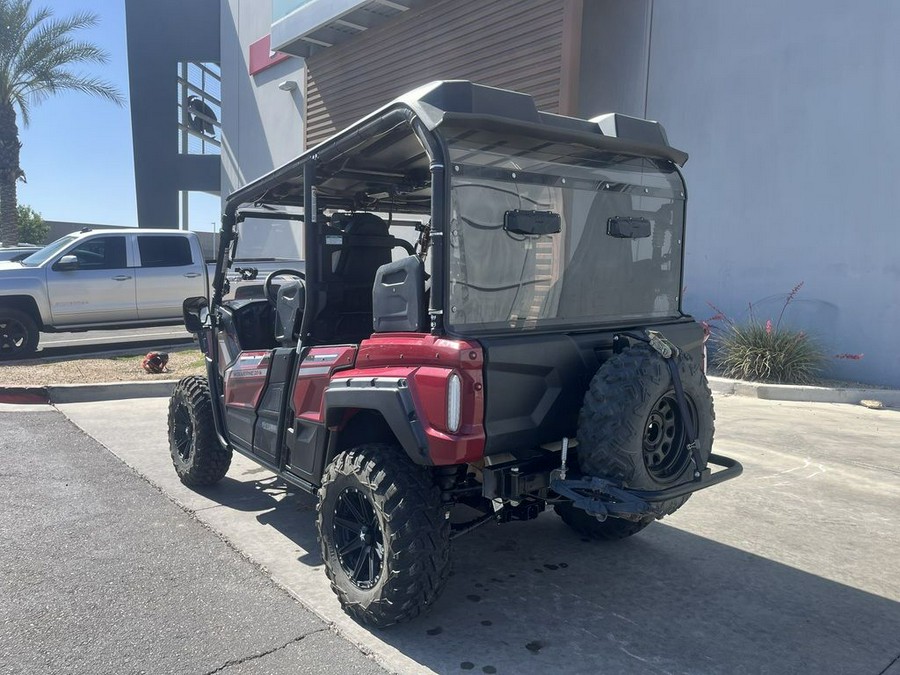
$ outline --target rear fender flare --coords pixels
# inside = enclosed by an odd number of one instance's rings
[[[325,424],[330,429],[340,428],[346,420],[348,411],[368,410],[375,411],[381,415],[404,450],[415,464],[428,465],[432,464],[428,450],[428,444],[424,429],[416,411],[414,401],[405,379],[393,377],[334,379],[324,394]]]

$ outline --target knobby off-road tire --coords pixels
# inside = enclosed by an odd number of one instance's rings
[[[583,474],[619,479],[627,488],[657,490],[690,480],[695,470],[688,445],[687,429],[677,402],[668,366],[660,355],[647,345],[637,344],[610,358],[595,375],[585,396],[578,427],[578,462]],[[685,352],[675,357],[688,409],[693,419],[700,449],[701,470],[705,468],[712,446],[715,419],[711,393],[702,367]],[[687,501],[689,495],[656,503],[658,518],[672,513]],[[607,527],[629,528],[616,524]]]
[[[36,351],[39,339],[39,333],[37,324],[33,318],[25,312],[14,308],[0,307],[0,360],[8,360],[30,356]]]
[[[168,430],[171,457],[177,474],[184,484],[192,487],[207,486],[218,482],[225,476],[230,465],[232,454],[230,448],[223,448],[219,442],[212,417],[212,404],[206,377],[190,376],[179,381],[175,387],[169,403]]]
[[[380,628],[412,619],[436,601],[449,575],[450,526],[441,506],[440,494],[427,469],[413,464],[399,447],[380,444],[361,445],[338,455],[327,468],[318,494],[317,525],[326,574],[345,611],[359,622]]]

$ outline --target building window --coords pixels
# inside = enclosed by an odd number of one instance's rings
[[[221,71],[218,63],[206,63],[180,62],[178,66],[178,142],[180,154],[218,155],[221,147]]]

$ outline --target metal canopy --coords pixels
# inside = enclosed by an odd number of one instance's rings
[[[428,0],[341,0],[335,1],[311,0],[276,22],[272,27],[272,49],[305,58],[355,37],[366,31],[381,25],[419,5],[425,4]]]

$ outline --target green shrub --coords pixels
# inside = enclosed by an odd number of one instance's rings
[[[775,330],[769,321],[764,325],[752,320],[744,325],[730,324],[713,337],[715,349],[713,364],[726,377],[751,381],[792,384],[812,384],[822,370],[825,362],[825,355],[821,347],[804,332],[787,329]]]
[[[825,365],[825,354],[821,346],[804,331],[782,328],[781,323],[786,309],[803,285],[801,281],[789,293],[775,324],[769,319],[764,324],[759,322],[754,315],[752,303],[748,321],[744,324],[738,324],[712,305],[717,314],[708,321],[722,321],[725,326],[718,326],[711,337],[714,349],[712,363],[725,377],[760,382],[791,384],[812,384]],[[845,356],[861,359],[862,355],[839,355],[839,359]]]
[[[27,243],[40,245],[44,245],[49,229],[49,225],[45,223],[40,214],[27,205],[17,205],[18,232],[18,241],[21,243]]]

